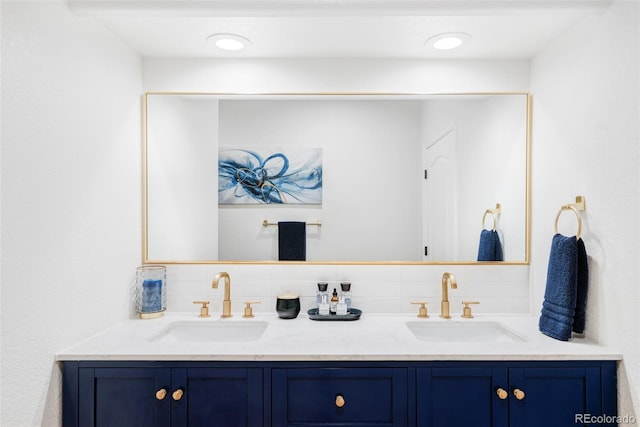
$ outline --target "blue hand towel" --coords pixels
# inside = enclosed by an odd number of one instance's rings
[[[582,239],[577,239],[578,265],[576,310],[573,325],[573,332],[582,334],[584,332],[586,317],[585,318],[588,286],[588,265],[586,249]]]
[[[481,230],[477,261],[503,261],[503,252],[501,243],[497,231],[493,230]]]
[[[306,261],[306,222],[278,222],[278,246],[279,260],[298,261]]]
[[[587,256],[583,241],[574,237],[568,237],[557,234],[553,238],[550,252],[544,301],[539,322],[539,329],[542,333],[558,340],[567,341],[571,338],[572,331],[582,333],[584,330],[588,276]]]

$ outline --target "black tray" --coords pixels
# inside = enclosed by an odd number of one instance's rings
[[[328,315],[320,315],[318,308],[312,308],[307,311],[308,316],[311,320],[326,321],[354,321],[359,319],[363,311],[355,308],[351,308],[349,312],[345,315],[330,314]]]

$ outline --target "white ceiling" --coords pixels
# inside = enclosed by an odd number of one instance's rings
[[[68,0],[71,10],[80,15],[89,16],[101,22],[144,57],[220,58],[449,58],[498,59],[531,58],[570,26],[590,15],[601,13],[608,6],[609,1],[587,0],[560,1],[556,0],[482,0],[468,1],[446,0],[432,1],[370,0],[144,0]],[[463,49],[443,52],[425,46],[425,39],[443,32],[466,32],[473,38]],[[213,33],[236,33],[253,42],[248,49],[233,53],[219,51],[205,39]]]

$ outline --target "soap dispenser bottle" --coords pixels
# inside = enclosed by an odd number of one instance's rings
[[[339,315],[343,316],[347,314],[347,304],[346,304],[344,296],[340,296],[339,301],[337,305],[337,309],[336,314]]]
[[[328,302],[328,293],[327,289],[328,287],[328,283],[326,282],[318,282],[317,285],[318,289],[316,295],[316,302],[319,309],[320,305],[323,301],[324,296],[326,296]]]
[[[341,282],[340,284],[342,292],[342,296],[343,296],[347,307],[347,311],[350,312],[351,310],[352,301],[351,284],[350,282]]]
[[[322,296],[322,300],[319,305],[318,310],[319,315],[330,315],[330,306],[327,293],[326,293]]]
[[[337,306],[339,301],[338,294],[336,288],[334,288],[332,296],[330,302],[330,311],[332,314],[336,314],[337,310]]]

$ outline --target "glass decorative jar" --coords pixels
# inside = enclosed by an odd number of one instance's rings
[[[166,301],[167,297],[166,284],[166,267],[159,265],[146,265],[136,268],[136,310],[139,314],[139,318],[147,319],[161,317],[166,309]]]

